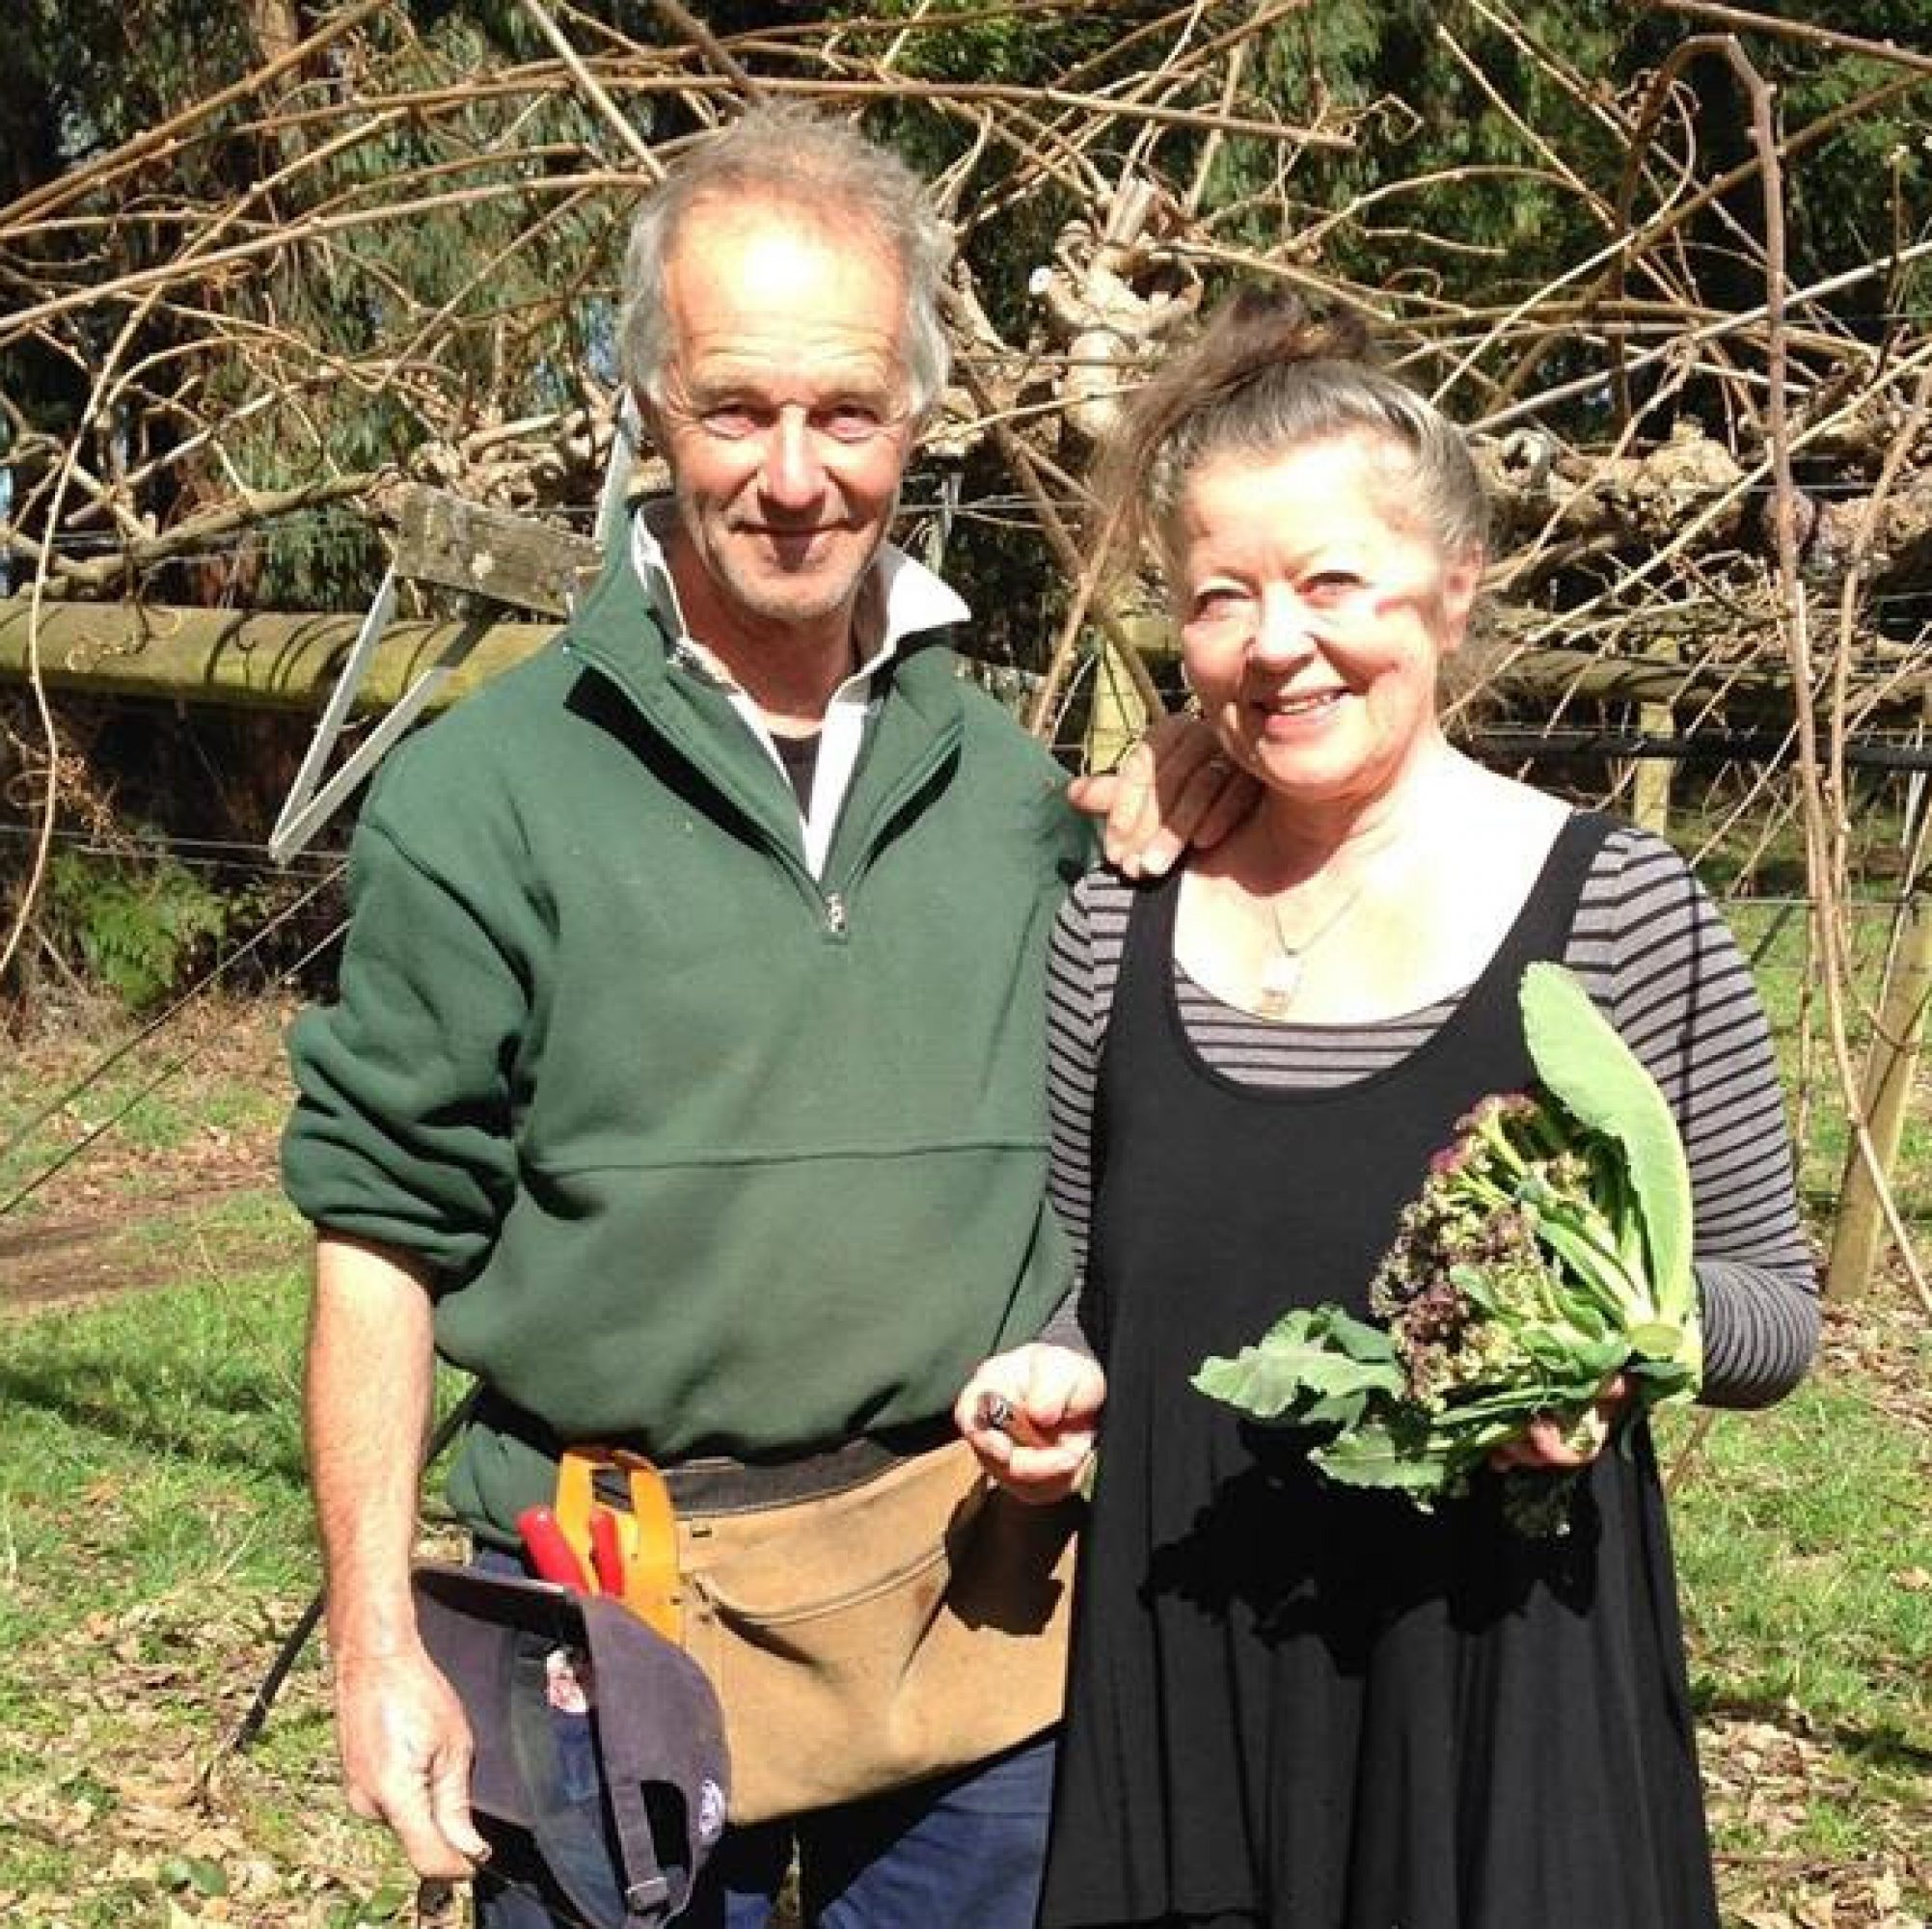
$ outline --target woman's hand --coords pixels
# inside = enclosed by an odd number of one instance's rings
[[[1520,1435],[1495,1448],[1489,1455],[1491,1465],[1498,1468],[1526,1467],[1575,1469],[1589,1464],[1601,1454],[1617,1419],[1633,1395],[1627,1376],[1619,1372],[1608,1381],[1592,1405],[1576,1424],[1567,1427],[1554,1416],[1540,1416],[1531,1422]]]
[[[1105,1375],[1097,1361],[1069,1347],[1035,1342],[988,1359],[976,1370],[956,1402],[954,1419],[987,1473],[1017,1499],[1042,1505],[1059,1501],[1074,1490],[1094,1449],[1097,1424],[1105,1397]]]

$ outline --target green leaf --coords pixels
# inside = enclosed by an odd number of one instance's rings
[[[1526,968],[1520,997],[1526,1038],[1541,1082],[1581,1124],[1615,1140],[1620,1148],[1645,1226],[1655,1303],[1660,1314],[1688,1320],[1696,1306],[1691,1268],[1692,1203],[1689,1176],[1673,1113],[1653,1079],[1572,973],[1559,965],[1537,961]]]
[[[229,1888],[227,1875],[220,1863],[206,1858],[177,1855],[170,1858],[161,1864],[157,1872],[161,1888],[177,1891],[190,1890],[202,1896],[212,1898],[227,1895]]]
[[[1192,1383],[1199,1391],[1260,1419],[1309,1424],[1328,1422],[1347,1426],[1355,1424],[1373,1394],[1400,1395],[1404,1383],[1390,1336],[1336,1308],[1297,1309],[1276,1323],[1262,1340],[1232,1357],[1210,1357],[1194,1373]]]
[[[1342,1485],[1396,1489],[1422,1503],[1441,1492],[1447,1482],[1450,1457],[1429,1432],[1421,1429],[1392,1427],[1385,1421],[1371,1419],[1315,1451],[1310,1457],[1326,1477]]]
[[[1437,1429],[1460,1451],[1465,1444],[1474,1443],[1481,1453],[1519,1431],[1530,1419],[1561,1399],[1568,1389],[1553,1386],[1547,1379],[1521,1382],[1456,1402],[1452,1412],[1442,1415]],[[1577,1398],[1595,1393],[1595,1383],[1591,1383]]]
[[[1645,1357],[1666,1362],[1676,1359],[1683,1345],[1685,1336],[1682,1327],[1668,1321],[1635,1324],[1626,1335],[1631,1351]]]
[[[1310,1427],[1348,1428],[1360,1424],[1368,1413],[1377,1391],[1358,1385],[1329,1394],[1309,1396],[1291,1413],[1284,1413],[1276,1423]]]
[[[1619,1257],[1567,1219],[1553,1211],[1538,1213],[1535,1223],[1535,1237],[1560,1261],[1565,1270],[1564,1297],[1580,1305],[1591,1305],[1620,1329],[1651,1310],[1652,1291],[1642,1271],[1633,1275]],[[1586,1292],[1592,1296],[1587,1302],[1579,1297]]]
[[[1628,1353],[1628,1342],[1615,1337],[1592,1341],[1573,1329],[1546,1326],[1524,1329],[1520,1342],[1526,1357],[1551,1378],[1585,1395],[1593,1395],[1622,1365]]]
[[[1701,1377],[1700,1360],[1694,1355],[1689,1358],[1654,1359],[1633,1357],[1626,1370],[1637,1388],[1639,1397],[1646,1408],[1694,1397],[1700,1388]]]

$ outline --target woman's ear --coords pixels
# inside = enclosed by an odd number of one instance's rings
[[[1445,633],[1444,653],[1457,649],[1465,636],[1469,619],[1481,584],[1486,561],[1485,553],[1480,545],[1472,544],[1446,563],[1441,595]]]

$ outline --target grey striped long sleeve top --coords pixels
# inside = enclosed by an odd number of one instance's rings
[[[1702,1298],[1707,1403],[1739,1408],[1766,1404],[1787,1393],[1805,1372],[1816,1347],[1819,1320],[1816,1268],[1799,1219],[1789,1142],[1766,1023],[1747,964],[1716,909],[1673,849],[1649,833],[1620,826],[1606,840],[1586,882],[1565,958],[1664,1089],[1681,1127],[1695,1195],[1696,1272]],[[1061,911],[1049,962],[1049,1084],[1052,1202],[1084,1263],[1092,1192],[1090,1155],[1097,1078],[1134,887],[1103,870],[1084,878]],[[1359,1078],[1401,1060],[1445,1020],[1456,999],[1366,1026],[1273,1023],[1228,1006],[1177,972],[1178,1003],[1190,1039],[1206,1060],[1229,1076],[1278,1089],[1315,1089]],[[1080,1345],[1076,1290],[1044,1337]]]

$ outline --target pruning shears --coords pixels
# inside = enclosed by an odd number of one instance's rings
[[[589,1580],[552,1508],[533,1506],[517,1515],[517,1526],[531,1565],[539,1579],[581,1592],[590,1591]]]
[[[537,1575],[584,1592],[595,1592],[616,1597],[667,1640],[680,1641],[682,1616],[674,1510],[665,1480],[651,1460],[626,1450],[574,1445],[559,1459],[554,1507],[527,1508],[517,1522]],[[607,1491],[612,1483],[624,1494],[625,1506],[609,1505],[600,1494],[600,1474]]]

